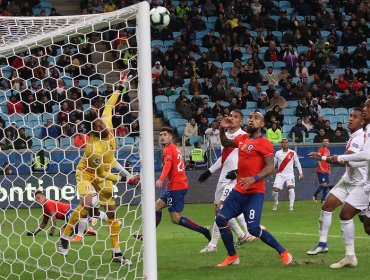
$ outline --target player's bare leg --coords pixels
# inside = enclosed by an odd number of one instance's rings
[[[349,266],[357,266],[357,259],[355,253],[354,243],[355,237],[355,228],[353,218],[356,214],[360,212],[360,211],[351,205],[346,202],[340,212],[340,220],[343,240],[345,245],[345,257],[338,262],[331,265],[330,267],[335,269],[344,267]]]
[[[336,208],[342,204],[340,200],[335,196],[333,194],[329,193],[322,207],[322,209],[320,213],[319,221],[318,226],[319,224],[319,243],[315,247],[308,251],[307,252],[308,255],[316,255],[320,253],[324,253],[328,252],[328,248],[327,241],[328,233],[331,225],[332,219],[332,213]]]
[[[88,212],[92,207],[92,194],[88,193],[80,198],[80,203],[74,210],[62,234],[61,233],[61,238],[58,240],[57,245],[58,250],[61,254],[65,256],[68,254],[69,246],[69,239],[77,223],[82,219],[87,217]]]
[[[119,240],[120,225],[119,221],[116,217],[116,206],[114,205],[108,205],[106,215],[107,213],[111,240],[113,252],[112,262],[117,262],[123,265],[128,265],[132,264],[132,262],[124,257],[124,256],[121,252]]]

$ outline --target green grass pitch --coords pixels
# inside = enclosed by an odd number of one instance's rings
[[[215,265],[225,259],[226,251],[220,239],[217,253],[202,254],[198,253],[207,243],[202,235],[171,223],[165,210],[160,226],[157,230],[158,252],[158,279],[168,280],[177,279],[181,280],[204,279],[216,280],[249,279],[351,279],[366,279],[368,274],[369,250],[369,241],[358,219],[355,219],[356,229],[356,252],[359,263],[358,267],[338,270],[329,269],[329,265],[341,259],[344,255],[344,246],[342,241],[338,216],[339,210],[335,211],[329,238],[329,253],[311,257],[306,255],[306,251],[312,248],[317,242],[317,221],[321,206],[310,201],[297,201],[293,212],[288,211],[288,203],[283,201],[279,205],[279,211],[272,212],[272,202],[266,202],[261,223],[292,253],[298,264],[284,268],[276,251],[259,241],[244,245],[238,251],[241,261],[240,265],[217,269]],[[121,267],[117,264],[110,264],[111,253],[107,227],[103,226],[98,227],[98,238],[87,236],[84,244],[74,244],[66,262],[63,257],[55,252],[55,244],[58,236],[48,237],[42,232],[34,238],[25,236],[26,227],[30,230],[34,230],[41,209],[23,209],[18,211],[18,217],[15,210],[0,210],[1,233],[0,238],[0,279],[124,279],[135,279],[137,275],[141,275],[142,263],[137,264],[137,271],[128,271],[126,267]],[[121,233],[121,249],[129,248],[125,254],[135,260],[139,257],[141,243],[128,236],[139,229],[139,225],[133,221],[132,213],[126,216],[126,225],[133,228],[124,227]],[[203,225],[211,226],[213,222],[213,204],[187,204],[183,214]],[[121,207],[118,214],[122,217],[126,214],[126,208]]]

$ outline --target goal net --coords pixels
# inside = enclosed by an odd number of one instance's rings
[[[151,71],[149,3],[141,3],[110,13],[61,17],[0,17],[0,191],[0,279],[156,279],[156,260],[154,202],[154,172]],[[129,69],[132,77],[125,93],[120,96],[112,111],[112,121],[116,141],[115,155],[119,163],[133,174],[140,174],[140,180],[129,185],[126,181],[114,182],[113,186],[117,217],[121,223],[119,232],[120,248],[123,255],[133,263],[129,266],[112,262],[112,247],[110,237],[110,227],[106,221],[89,218],[82,241],[71,242],[68,254],[65,258],[57,250],[56,244],[60,231],[66,223],[64,214],[78,205],[80,200],[76,185],[76,167],[85,151],[86,142],[92,129],[92,122],[100,117],[125,69]],[[45,195],[47,200],[65,203],[67,210],[58,203],[54,210],[35,200],[35,192],[41,190]],[[137,234],[145,234],[143,242],[133,237]],[[102,200],[99,209],[104,212],[106,206]]]

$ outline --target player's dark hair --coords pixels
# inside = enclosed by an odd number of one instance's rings
[[[38,195],[39,194],[45,195],[41,190],[37,190],[36,192],[35,190],[34,196]]]
[[[241,110],[237,109],[233,109],[231,112],[235,112],[239,114],[243,120],[244,116]]]
[[[173,129],[169,127],[162,127],[160,130],[160,132],[166,132],[172,135],[174,134],[173,131]]]
[[[362,108],[358,107],[355,107],[350,110],[352,111],[358,111],[362,113],[363,109],[362,111]]]
[[[325,140],[329,140],[329,137],[325,136],[326,137],[323,137],[321,141],[323,142]]]

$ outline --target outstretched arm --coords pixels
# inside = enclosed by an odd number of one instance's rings
[[[34,232],[27,232],[27,236],[31,236],[35,235],[43,229],[44,229],[48,222],[49,218],[49,217],[44,215],[43,218],[38,227]]]

